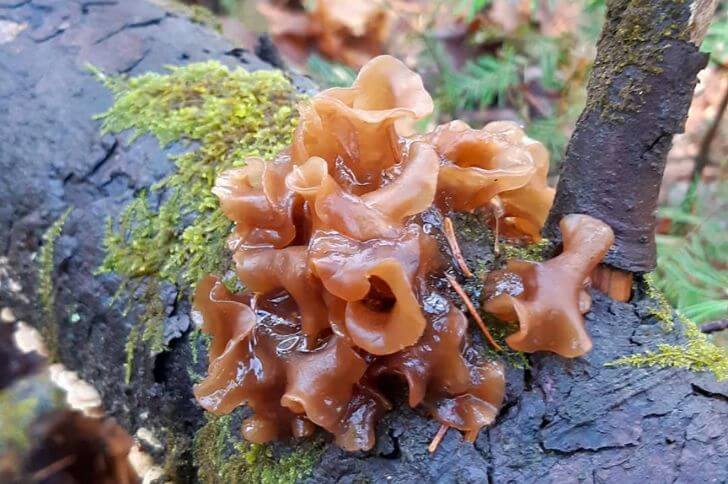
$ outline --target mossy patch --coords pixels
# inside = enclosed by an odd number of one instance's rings
[[[122,277],[119,293],[142,291],[147,308],[131,330],[126,346],[126,381],[132,377],[132,364],[138,347],[143,345],[153,354],[163,351],[163,310],[159,295],[160,282],[169,282],[185,289],[180,294],[186,294],[206,273],[225,273],[231,262],[224,243],[233,224],[218,210],[217,201],[211,190],[217,175],[224,169],[244,165],[247,158],[253,156],[271,158],[289,144],[297,121],[294,104],[301,98],[287,78],[279,71],[258,71],[250,73],[241,68],[231,69],[215,61],[168,68],[167,74],[150,73],[131,78],[122,76],[109,77],[95,69],[94,74],[113,92],[114,102],[111,108],[100,116],[103,133],[131,132],[131,142],[143,134],[152,134],[163,147],[178,142],[190,148],[185,153],[172,157],[177,169],[150,189],[141,191],[116,220],[108,219],[104,242],[106,256],[98,272],[113,272]]]
[[[521,369],[529,368],[529,360],[526,354],[513,350],[505,343],[505,338],[517,330],[517,325],[498,320],[492,315],[482,310],[482,299],[484,295],[485,281],[488,274],[495,269],[502,266],[507,256],[503,249],[497,257],[491,249],[493,245],[493,234],[488,225],[487,219],[481,215],[469,213],[454,213],[452,217],[459,245],[465,249],[464,253],[468,255],[467,263],[474,274],[473,278],[465,278],[461,284],[476,308],[492,335],[501,347],[502,351],[495,350],[486,340],[478,326],[472,323],[470,333],[475,347],[481,355],[490,360],[495,359],[501,359],[510,366]],[[536,247],[547,247],[548,243],[538,243],[518,248],[523,251],[521,255],[530,250],[534,254],[539,251]],[[457,301],[458,295],[451,293],[452,301]],[[500,244],[501,249],[505,247],[515,247],[510,245]]]
[[[103,133],[132,130],[132,141],[142,134],[152,134],[163,147],[175,142],[197,145],[185,153],[172,157],[178,169],[151,188],[153,192],[165,192],[161,202],[153,207],[150,194],[143,192],[127,207],[117,223],[110,222],[105,239],[106,256],[100,271],[114,272],[131,279],[150,275],[186,287],[196,284],[205,274],[224,270],[229,259],[223,247],[232,224],[217,208],[217,201],[211,190],[217,175],[224,169],[245,164],[246,158],[253,156],[271,158],[289,144],[297,120],[293,106],[300,98],[289,81],[280,71],[258,71],[250,73],[241,68],[230,69],[216,61],[169,68],[169,74],[151,73],[132,78],[98,75],[114,94],[114,104],[108,111],[98,116],[103,122]]]
[[[645,287],[645,293],[652,302],[649,308],[649,314],[658,319],[664,330],[671,331],[674,326],[674,316],[673,309],[666,297],[657,286],[654,273],[648,273],[643,276]]]
[[[713,373],[718,381],[728,380],[728,348],[716,345],[711,341],[709,337],[701,332],[695,323],[685,318],[681,318],[682,324],[687,342],[683,345],[658,344],[656,350],[622,357],[606,365],[613,366],[627,365],[639,367],[649,366],[664,367],[679,367],[698,372],[709,371]]]
[[[231,414],[219,417],[209,416],[207,422],[198,432],[195,438],[193,455],[199,470],[198,477],[202,483],[259,484],[292,484],[307,477],[323,452],[323,447],[320,443],[308,441],[297,442],[295,448],[290,452],[274,452],[272,446],[248,443],[233,438],[231,430],[233,419]]]
[[[207,273],[225,274],[230,266],[230,256],[224,243],[233,225],[219,210],[217,201],[211,190],[217,175],[225,169],[244,165],[247,157],[258,156],[270,159],[290,144],[297,117],[293,107],[301,98],[287,78],[279,71],[248,72],[241,68],[230,69],[214,61],[169,68],[166,74],[149,73],[136,77],[109,77],[94,69],[95,74],[113,92],[114,102],[111,108],[100,116],[103,133],[131,132],[130,143],[144,133],[156,137],[162,147],[178,142],[189,148],[185,153],[171,157],[177,169],[151,188],[137,194],[118,218],[108,220],[104,244],[106,256],[98,272],[116,274],[122,278],[117,295],[125,294],[130,304],[141,300],[144,306],[126,341],[125,379],[128,383],[133,377],[135,359],[164,351],[165,304],[161,295],[161,285],[172,283],[181,289],[178,298],[190,294],[190,290]],[[242,444],[223,461],[201,458],[209,452],[207,436],[214,434],[233,443],[225,418],[212,418],[198,433],[194,443],[205,441],[204,445],[195,449],[196,462],[200,465],[200,478],[206,482],[290,482],[293,476],[303,475],[308,446],[275,462],[258,448]],[[171,432],[167,439],[168,472],[174,474],[175,459],[189,447]],[[206,341],[196,330],[190,339],[196,361],[198,348]],[[219,434],[226,427],[228,434]]]
[[[58,359],[58,329],[55,314],[55,290],[53,280],[55,269],[55,242],[61,235],[64,226],[73,208],[69,207],[46,231],[42,237],[42,243],[38,256],[38,277],[37,292],[42,311],[43,319],[40,330],[48,350],[48,358],[51,363]]]
[[[207,8],[201,5],[188,5],[176,0],[152,0],[152,2],[169,11],[186,17],[193,22],[221,32],[222,28],[221,24],[217,16]]]
[[[522,245],[502,244],[501,247],[501,255],[506,259],[514,259],[541,262],[545,260],[553,245],[549,239],[543,238],[540,241],[521,246]]]
[[[146,301],[144,311],[133,326],[127,338],[125,346],[125,383],[130,383],[132,377],[134,358],[140,348],[145,348],[151,356],[165,351],[164,338],[164,329],[165,307],[159,295],[160,290],[158,281],[150,278],[144,289],[142,299]]]
[[[20,451],[27,448],[29,444],[27,432],[29,426],[35,417],[35,410],[38,404],[37,398],[32,397],[18,399],[9,391],[0,391],[0,450],[5,451],[12,448]]]

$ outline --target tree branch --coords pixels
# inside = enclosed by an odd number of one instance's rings
[[[587,104],[579,119],[568,146],[553,208],[544,231],[547,236],[558,239],[558,223],[562,216],[571,213],[586,213],[607,222],[615,231],[615,244],[605,258],[607,264],[629,272],[640,273],[654,269],[656,261],[654,233],[656,221],[655,214],[660,184],[673,135],[683,130],[698,73],[707,64],[707,55],[700,53],[698,49],[716,5],[715,0],[678,1],[608,0],[607,17],[598,46],[597,54],[588,86]]]

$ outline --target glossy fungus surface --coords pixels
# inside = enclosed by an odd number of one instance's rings
[[[442,290],[451,267],[432,234],[441,228],[424,226],[419,215],[426,210],[440,212],[477,210],[497,202],[503,222],[521,236],[537,238],[554,194],[546,185],[547,152],[513,123],[498,122],[477,131],[461,122],[450,123],[427,135],[408,138],[398,135],[398,121],[418,119],[430,113],[434,106],[419,77],[394,58],[381,55],[363,67],[352,87],[326,90],[299,106],[301,117],[291,148],[272,160],[250,159],[245,167],[220,174],[214,191],[225,214],[237,224],[228,242],[245,292],[233,294],[213,275],[199,283],[194,302],[204,319],[203,330],[212,336],[208,376],[194,389],[198,401],[208,411],[223,415],[244,404],[254,411],[241,428],[246,439],[255,442],[309,435],[319,426],[332,434],[339,445],[348,450],[370,449],[375,444],[375,423],[391,406],[381,382],[399,378],[408,389],[409,405],[425,409],[444,426],[458,428],[472,442],[480,429],[493,421],[504,398],[504,370],[500,362],[485,360],[470,343],[467,318]],[[558,277],[582,285],[589,264],[601,257],[599,250],[581,251],[580,244],[602,244],[579,230],[580,219],[564,219],[567,250],[543,276],[559,270]],[[530,335],[538,325],[527,319],[521,332]]]
[[[585,289],[589,276],[613,243],[614,237],[612,229],[604,223],[587,215],[573,214],[564,217],[560,223],[563,240],[563,250],[560,255],[543,263],[518,260],[509,261],[504,273],[494,276],[505,283],[484,306],[486,310],[507,321],[519,321],[519,330],[505,339],[509,346],[517,350],[527,352],[550,351],[566,357],[575,357],[583,355],[591,349],[592,344],[584,324],[582,314],[588,311],[591,305],[591,298]]]

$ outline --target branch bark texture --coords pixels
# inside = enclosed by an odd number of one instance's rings
[[[653,270],[656,263],[654,231],[656,223],[655,213],[660,184],[673,135],[683,130],[699,71],[706,66],[707,56],[698,50],[715,6],[715,1],[647,0],[608,0],[607,17],[598,46],[595,62],[588,85],[587,104],[579,119],[567,149],[554,204],[544,233],[558,239],[558,222],[562,216],[571,213],[589,214],[610,224],[615,231],[616,243],[604,259],[607,264],[626,271],[641,273]]]

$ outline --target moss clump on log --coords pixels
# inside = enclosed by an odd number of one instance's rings
[[[687,342],[683,345],[658,344],[655,350],[651,350],[646,352],[622,357],[608,364],[608,366],[615,366],[628,365],[638,367],[672,367],[685,368],[691,371],[698,372],[708,371],[713,373],[718,381],[728,380],[728,348],[714,344],[709,337],[701,332],[695,323],[679,315]]]
[[[147,302],[144,311],[137,322],[131,329],[125,344],[125,383],[130,383],[132,375],[134,358],[138,348],[144,345],[153,356],[165,351],[163,322],[165,317],[165,308],[159,295],[160,287],[158,280],[151,279],[144,288],[144,294],[143,299]]]
[[[208,416],[207,422],[198,432],[195,437],[193,454],[198,470],[198,478],[205,483],[224,483],[293,484],[309,475],[314,465],[320,459],[323,449],[322,444],[307,441],[299,443],[291,453],[275,456],[273,446],[248,443],[234,438],[231,433],[232,419],[231,414],[218,417]]]
[[[523,246],[504,244],[502,247],[502,252],[505,259],[515,259],[541,262],[545,260],[547,256],[547,253],[553,249],[553,245],[549,239],[543,238],[540,241]]]
[[[657,344],[655,349],[640,353],[621,357],[607,364],[607,366],[662,367],[670,367],[685,368],[694,372],[712,372],[718,381],[728,380],[728,348],[717,345],[712,341],[711,337],[702,333],[697,324],[675,310],[670,304],[665,296],[656,285],[654,274],[650,273],[643,277],[645,293],[649,299],[648,314],[658,320],[664,332],[671,332],[677,329],[681,330],[685,338],[685,343],[681,345],[662,343]],[[679,327],[674,326],[676,318],[680,323]]]
[[[654,273],[649,273],[643,277],[646,287],[645,291],[647,295],[653,302],[650,306],[649,312],[654,317],[658,319],[664,330],[671,331],[674,327],[674,310],[661,290],[657,287],[655,279]]]
[[[207,273],[225,273],[229,263],[224,244],[232,225],[220,212],[211,188],[218,173],[227,168],[244,165],[246,158],[253,156],[271,157],[289,144],[297,120],[293,106],[300,97],[286,77],[279,71],[248,72],[242,68],[230,69],[215,61],[170,68],[167,74],[148,73],[138,77],[109,77],[98,71],[93,72],[113,91],[114,103],[109,110],[97,117],[103,121],[102,132],[115,133],[131,130],[131,142],[144,133],[154,135],[163,147],[178,142],[195,146],[183,154],[172,157],[177,169],[146,192],[140,192],[116,221],[108,220],[104,243],[107,254],[98,272],[114,272],[122,277],[119,294],[126,290],[133,293],[141,288],[147,308],[130,332],[126,346],[126,381],[132,378],[132,364],[137,347],[144,343],[153,354],[164,350],[162,324],[164,316],[159,294],[160,282],[165,281],[186,288],[192,287]],[[155,205],[152,198],[162,192],[161,201]]]
[[[115,102],[108,111],[100,115],[104,133],[132,130],[132,141],[142,134],[153,134],[163,147],[175,142],[198,143],[197,147],[181,155],[172,157],[178,169],[154,186],[151,191],[166,190],[165,199],[155,209],[146,193],[141,193],[127,208],[117,224],[110,222],[105,241],[107,254],[100,271],[115,272],[128,279],[149,276],[188,287],[197,283],[203,275],[224,269],[228,259],[223,244],[232,224],[217,210],[217,200],[210,190],[218,173],[227,168],[244,165],[249,156],[271,157],[289,144],[297,120],[293,106],[300,96],[280,71],[258,71],[250,73],[241,68],[231,70],[215,61],[170,68],[166,75],[151,73],[133,78],[105,76],[97,71],[97,75],[113,91]]]
[[[177,169],[151,188],[138,193],[116,220],[108,220],[104,243],[106,254],[99,273],[115,272],[122,280],[116,296],[126,293],[143,302],[143,311],[130,330],[125,347],[125,379],[128,384],[134,376],[133,363],[142,350],[153,356],[165,350],[164,329],[165,309],[161,294],[162,285],[172,283],[182,288],[178,297],[182,297],[207,273],[225,273],[231,263],[224,244],[232,225],[220,212],[211,188],[218,173],[232,167],[243,166],[249,156],[272,157],[289,144],[297,121],[294,105],[301,97],[281,71],[248,72],[241,68],[231,69],[215,61],[170,68],[167,74],[148,73],[137,77],[110,77],[92,68],[97,77],[114,93],[114,105],[100,116],[103,133],[131,132],[130,143],[143,134],[153,134],[163,148],[175,142],[187,145],[190,150],[172,157]],[[227,418],[211,418],[195,438],[195,453],[201,479],[206,482],[293,482],[312,466],[317,447],[306,444],[274,461],[265,447],[240,443],[230,446],[225,442],[234,442]],[[176,444],[175,434],[167,434],[168,458],[172,459],[185,449]],[[199,336],[196,330],[189,339],[196,353]],[[225,460],[214,459],[225,446]]]
[[[38,401],[35,397],[31,396],[20,398],[11,391],[8,390],[4,391],[0,391],[0,416],[0,451],[6,451],[13,449],[20,451],[24,450],[29,447],[28,434],[28,428],[30,424],[36,416],[35,412],[38,405]]]
[[[186,17],[193,22],[210,28],[218,32],[222,31],[221,23],[217,16],[209,9],[205,6],[193,4],[189,5],[177,0],[152,0],[152,2],[169,11]]]

